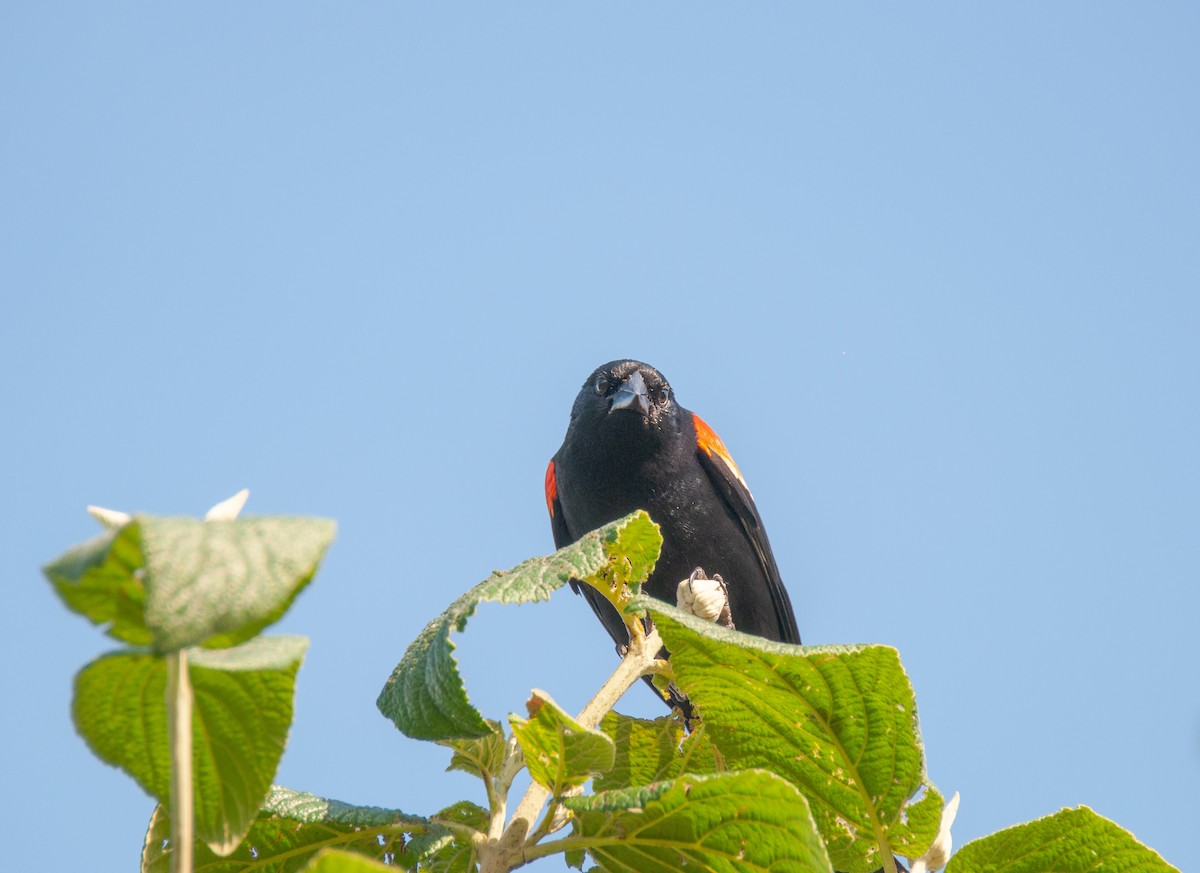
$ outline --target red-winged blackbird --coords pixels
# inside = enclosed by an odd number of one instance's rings
[[[588,532],[640,508],[662,527],[662,553],[643,591],[674,605],[677,585],[700,566],[710,578],[720,575],[728,587],[730,613],[735,629],[777,641],[800,644],[800,638],[789,597],[783,585],[762,522],[745,482],[720,438],[697,415],[678,405],[668,382],[657,369],[635,360],[619,360],[602,365],[590,375],[576,398],[563,444],[550,462],[546,475],[546,496],[556,546],[562,548]],[[619,647],[628,643],[627,631],[615,608],[589,585],[577,585]]]
[[[575,400],[564,442],[547,467],[545,486],[555,545],[562,548],[592,530],[638,509],[645,509],[661,527],[663,542],[661,555],[643,591],[673,604],[678,583],[700,566],[710,578],[720,574],[727,584],[731,617],[736,629],[777,641],[800,644],[800,638],[789,597],[782,583],[762,522],[744,479],[722,441],[700,417],[677,404],[669,384],[658,370],[639,361],[621,360],[602,365],[589,376]],[[590,586],[572,584],[577,592],[582,592],[618,646],[628,643],[627,630],[613,606]],[[669,700],[691,720],[691,708],[686,698],[672,693]]]

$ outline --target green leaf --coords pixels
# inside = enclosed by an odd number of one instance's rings
[[[1043,873],[1048,870],[1060,873],[1087,873],[1091,871],[1153,873],[1180,873],[1158,854],[1136,840],[1132,834],[1086,807],[1078,807],[1010,828],[967,844],[954,854],[946,868],[946,873]]]
[[[561,841],[569,848],[583,847],[607,873],[666,873],[691,868],[719,873],[809,872],[831,873],[829,860],[804,798],[788,781],[765,771],[745,771],[704,776],[686,776],[641,788],[604,792],[590,796],[563,798],[563,804],[575,813],[573,835]]]
[[[661,549],[662,539],[659,528],[644,511],[639,510],[619,521],[601,528],[596,533],[609,530],[617,525],[613,539],[605,541],[605,550],[609,560],[591,574],[573,578],[591,586],[607,597],[621,612],[653,570]]]
[[[420,859],[420,870],[424,873],[469,873],[477,867],[475,846],[468,836],[455,829],[439,834],[433,833],[415,838],[409,846],[409,853]],[[435,814],[432,819],[435,823],[461,826],[482,834],[487,832],[490,822],[488,810],[468,801],[461,801]]]
[[[311,579],[336,530],[332,521],[308,518],[266,517],[206,521],[190,518],[161,518],[139,514],[130,523],[71,549],[43,569],[67,607],[86,616],[95,624],[108,625],[107,634],[135,645],[152,645],[159,651],[173,651],[190,645],[229,646],[245,641],[282,616],[297,595]]]
[[[582,848],[569,848],[564,851],[564,859],[569,867],[581,870],[586,859],[586,851]]]
[[[469,842],[459,837],[447,836],[439,844],[437,850],[422,858],[420,865],[421,873],[469,873],[478,867],[476,848]]]
[[[156,649],[168,651],[191,645],[229,646],[245,641],[282,616],[312,578],[337,529],[331,520],[299,517],[252,517],[218,521],[138,516],[125,530],[140,531],[142,551],[145,557],[146,622],[153,633]]]
[[[310,864],[303,869],[303,873],[377,873],[387,873],[395,868],[359,855],[332,849],[327,849],[322,851],[315,856]]]
[[[510,721],[514,734],[522,748],[527,769],[534,781],[551,791],[552,797],[558,797],[571,788],[582,786],[595,775],[605,772],[612,767],[614,759],[614,742],[603,732],[586,728],[559,707],[545,692],[535,689],[527,705],[530,717],[524,720],[512,714]]]
[[[936,834],[944,799],[927,781],[913,691],[894,648],[879,646],[800,647],[768,642],[696,619],[650,598],[640,598],[633,606],[649,610],[668,648],[676,683],[698,708],[710,738],[731,769],[767,768],[793,782],[807,796],[835,867],[848,873],[863,873],[881,868],[884,852],[916,857],[928,848]],[[915,803],[909,802],[922,787],[925,795]]]
[[[236,844],[252,822],[276,772],[291,722],[296,673],[308,644],[303,637],[262,637],[237,648],[224,650],[188,650],[189,670],[194,697],[193,722],[193,759],[196,835],[219,851]],[[76,677],[73,714],[77,729],[98,757],[126,771],[149,793],[166,803],[170,790],[170,761],[165,694],[168,673],[164,659],[144,652],[125,650],[103,656],[85,667]]]
[[[608,772],[595,778],[593,786],[596,791],[634,787],[674,778],[684,773],[700,774],[717,772],[713,747],[702,724],[688,736],[680,719],[668,715],[653,720],[637,719],[609,711],[602,720],[599,728],[615,742],[615,763]]]
[[[455,645],[450,637],[453,631],[462,632],[480,602],[521,603],[542,601],[572,578],[597,585],[600,580],[627,580],[628,584],[645,580],[661,542],[657,527],[641,510],[586,535],[576,542],[546,557],[533,558],[504,573],[495,573],[456,600],[443,614],[430,623],[412,643],[380,693],[376,706],[405,734],[416,739],[443,740],[487,735],[490,729],[483,717],[470,703],[453,655]]]
[[[440,744],[452,749],[454,753],[446,771],[456,770],[474,775],[486,781],[490,780],[499,774],[505,759],[507,739],[499,723],[491,720],[485,720],[491,731],[482,737],[439,741]]]
[[[89,619],[92,623],[106,627],[105,632],[110,636],[133,645],[150,645],[152,637],[144,618],[145,589],[137,572],[143,563],[140,549],[130,537],[118,537],[118,530],[108,530],[93,539],[73,547],[42,569],[67,607]]]
[[[102,760],[126,771],[148,792],[161,800],[168,798],[170,787],[170,761],[165,693],[168,670],[163,659],[148,653],[131,650],[121,650],[100,657],[83,668],[75,677],[72,713],[76,728],[93,752]]]
[[[329,848],[343,849],[377,861],[390,862],[411,870],[419,857],[407,851],[410,836],[434,834],[443,835],[444,831],[423,818],[408,815],[398,810],[356,806],[280,787],[273,786],[242,844],[228,857],[219,857],[201,842],[196,845],[195,873],[293,873],[302,869],[318,851]],[[161,804],[153,813],[143,849],[142,873],[169,873],[171,856],[169,812]]]

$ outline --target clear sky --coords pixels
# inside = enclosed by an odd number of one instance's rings
[[[956,842],[1081,803],[1123,824],[1181,868],[1193,865],[1200,773],[1200,397],[1200,8],[1192,3],[919,4],[117,4],[36,2],[0,7],[0,373],[4,382],[2,540],[9,596],[0,662],[6,869],[72,861],[101,872],[133,869],[152,803],[127,777],[97,762],[73,732],[68,712],[72,673],[114,644],[58,604],[38,567],[95,530],[84,505],[191,515],[248,486],[248,512],[330,515],[341,531],[318,578],[277,629],[312,637],[280,783],[341,799],[427,813],[479,791],[438,748],[405,739],[375,710],[375,696],[412,637],[455,596],[491,572],[553,549],[541,483],[579,385],[598,363],[627,355],[653,363],[724,438],[754,491],[807,643],[880,642],[898,646],[916,688],[932,780],[962,797]],[[585,604],[565,590],[546,607],[483,608],[459,642],[468,689],[491,717],[519,709],[533,686],[578,709],[616,659]],[[653,716],[656,702],[639,686],[621,709]]]

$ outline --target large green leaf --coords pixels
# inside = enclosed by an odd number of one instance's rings
[[[322,849],[339,848],[382,862],[389,862],[404,868],[412,868],[420,856],[407,851],[410,837],[435,835],[444,836],[445,832],[425,819],[408,815],[398,810],[356,806],[276,786],[271,790],[242,844],[227,857],[219,857],[203,844],[196,845],[195,873],[294,873],[304,868],[311,858]],[[160,805],[152,817],[143,848],[142,873],[170,873],[170,814]]]
[[[766,771],[746,771],[705,776],[687,776],[641,788],[610,791],[584,797],[567,797],[561,802],[574,813],[574,834],[562,841],[571,848],[583,847],[607,873],[675,873],[683,868],[723,873],[828,873],[831,869],[826,851],[803,796],[787,781]]]
[[[615,748],[613,740],[603,732],[586,728],[564,711],[544,692],[535,689],[527,705],[530,715],[528,719],[510,716],[510,724],[522,749],[527,769],[534,781],[548,789],[554,797],[559,797],[566,791],[583,785],[594,776],[605,772],[613,766]]]
[[[491,728],[470,702],[453,656],[455,646],[450,634],[462,631],[480,602],[521,603],[542,601],[573,578],[611,592],[643,581],[652,568],[662,541],[657,528],[641,510],[590,533],[574,543],[550,555],[528,560],[508,571],[494,574],[457,599],[444,613],[430,623],[411,644],[378,697],[377,706],[404,734],[417,739],[443,740],[486,735]]]
[[[309,642],[301,637],[264,637],[232,649],[214,650],[188,649],[193,694],[193,762],[196,835],[218,851],[228,850],[238,843],[253,820],[274,776],[285,745],[292,718],[295,676]],[[126,771],[153,796],[166,803],[170,792],[170,761],[166,701],[167,669],[164,659],[145,652],[126,650],[103,656],[85,667],[76,677],[73,713],[76,727],[98,757]]]
[[[155,646],[163,652],[194,644],[231,645],[247,640],[283,615],[299,592],[309,583],[335,533],[335,524],[330,520],[298,517],[252,517],[218,521],[204,521],[188,518],[157,518],[138,516],[128,528],[140,530],[142,551],[145,557],[146,621],[154,635]]]
[[[717,772],[712,745],[702,724],[688,735],[682,721],[670,714],[650,721],[608,712],[598,727],[614,741],[615,761],[609,771],[594,778],[593,787],[597,791],[641,786],[674,778],[684,773],[701,774]]]
[[[106,624],[109,635],[136,645],[151,645],[162,653],[192,645],[229,646],[245,641],[279,618],[311,579],[336,530],[333,521],[309,518],[263,517],[205,521],[191,518],[167,518],[139,515],[127,524],[67,551],[43,570],[67,606],[98,624]]]
[[[938,830],[943,800],[927,779],[913,691],[894,648],[879,646],[803,647],[772,643],[699,620],[649,598],[640,598],[633,606],[650,611],[669,651],[676,684],[687,694],[700,713],[709,736],[731,769],[765,768],[786,777],[806,794],[836,869],[856,873],[879,869],[885,852],[915,857],[927,850]],[[914,803],[911,798],[924,788],[924,795]]]
[[[1078,807],[1010,828],[967,844],[954,854],[946,868],[946,873],[1088,873],[1093,871],[1110,873],[1180,873],[1159,855],[1136,840],[1132,834],[1086,807]]]

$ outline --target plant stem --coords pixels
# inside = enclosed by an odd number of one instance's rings
[[[192,873],[194,841],[194,807],[192,745],[192,718],[193,696],[185,650],[180,650],[166,655],[168,677],[166,693],[169,739],[171,751],[171,785],[170,796],[172,861],[171,866],[173,873]]]
[[[655,671],[657,660],[656,656],[663,643],[656,630],[647,635],[636,634],[631,637],[630,647],[619,666],[575,719],[586,728],[594,729],[622,696],[641,676]],[[526,856],[526,839],[537,816],[550,794],[549,790],[534,781],[522,798],[501,838],[482,847],[480,853],[480,873],[506,873],[532,859]],[[540,830],[531,835],[539,839],[546,834]]]
[[[643,675],[651,671],[656,662],[656,654],[663,644],[656,629],[649,634],[632,644],[630,650],[615,671],[575,719],[586,728],[593,729],[597,727],[605,714],[612,710],[622,695]]]
[[[898,871],[895,858],[890,849],[883,854],[883,869],[888,873],[898,873]]]
[[[508,801],[513,779],[523,766],[523,757],[520,745],[514,735],[507,738],[505,754],[498,774],[494,775],[489,774],[485,780],[491,814],[489,829],[487,837],[492,841],[498,841],[503,834],[506,821]]]

